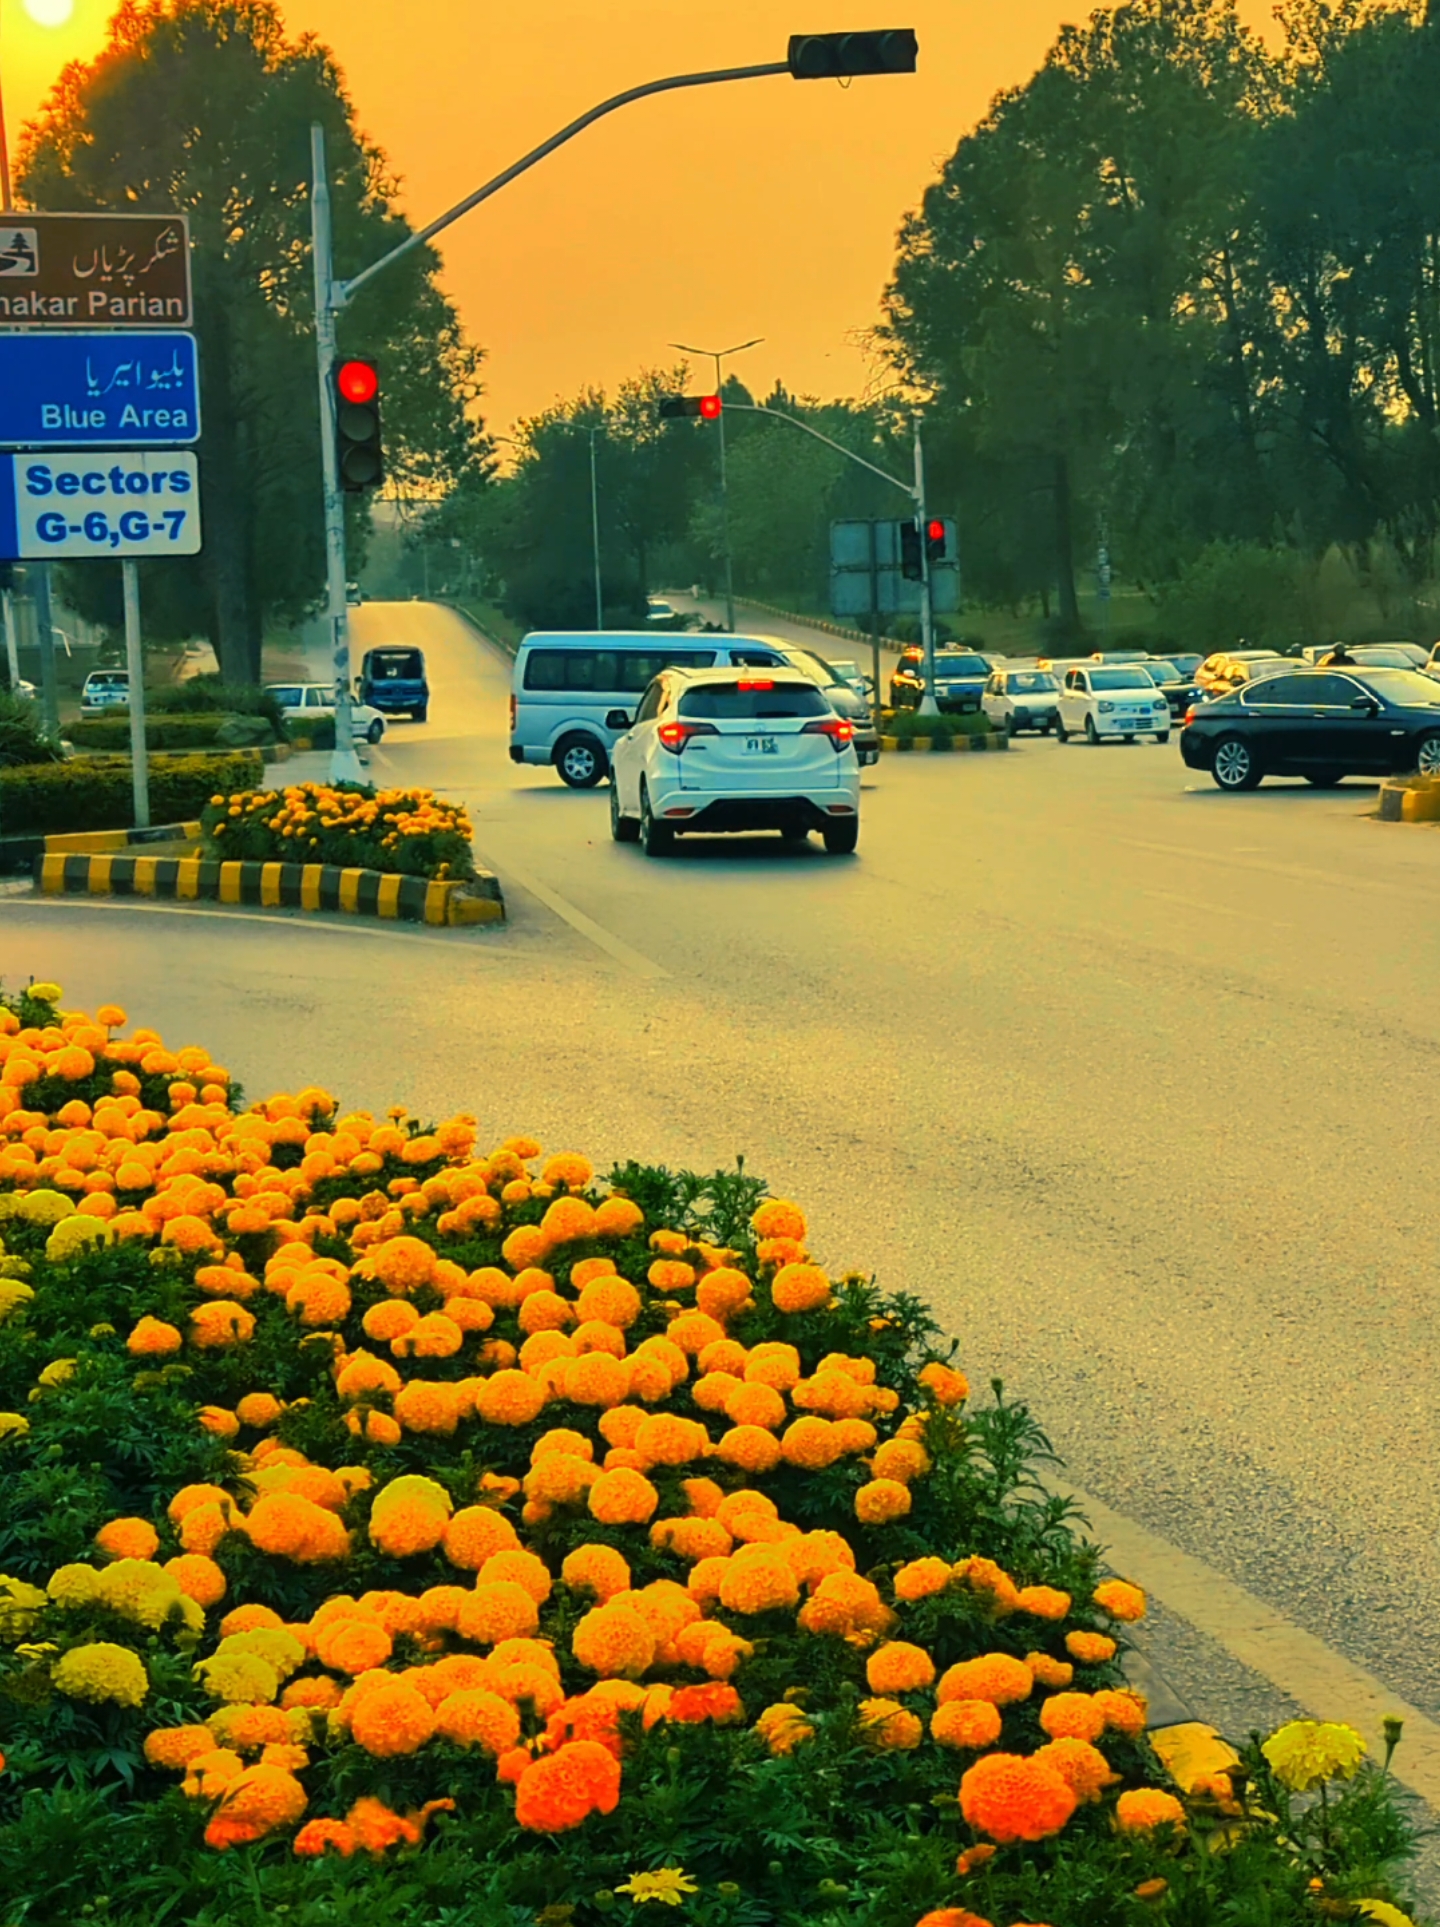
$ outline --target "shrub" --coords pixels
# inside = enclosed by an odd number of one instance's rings
[[[589,1161],[517,1138],[481,1156],[473,1117],[380,1123],[312,1085],[248,1108],[203,1048],[117,1038],[124,1012],[60,1015],[61,988],[37,984],[0,1007],[7,1108],[37,1115],[42,1147],[14,1135],[0,1165],[0,1881],[9,1919],[57,1927],[91,1911],[120,1927],[174,1921],[480,1927],[589,1921],[666,1893],[700,1927],[916,1927],[917,1920],[1131,1927],[1151,1899],[1176,1927],[1305,1927],[1386,1902],[1414,1836],[1385,1771],[1348,1727],[1293,1721],[1260,1745],[1153,1751],[1118,1660],[1144,1594],[1100,1575],[1098,1553],[1035,1475],[1053,1456],[1034,1420],[996,1385],[976,1401],[923,1303],[808,1263],[805,1213],[741,1170],[702,1177],[632,1163],[599,1185]],[[119,1208],[97,1207],[83,1172],[116,1174]]]
[[[229,719],[224,713],[181,713],[173,715],[146,716],[146,742],[150,750],[183,750],[214,747],[217,732]],[[80,719],[66,726],[66,737],[77,750],[127,752],[130,745],[130,722],[128,710],[119,710],[101,717]]]
[[[132,772],[128,758],[88,757],[65,762],[0,768],[0,834],[43,834],[129,827],[133,822]],[[157,823],[196,820],[214,795],[252,789],[263,777],[263,759],[256,750],[209,754],[157,754],[149,756],[149,788],[152,819]]]
[[[957,738],[983,736],[994,733],[989,718],[981,711],[960,714],[943,712],[935,717],[923,717],[913,710],[897,710],[885,727],[885,732],[903,741],[911,741],[918,736],[953,742]]]
[[[59,748],[45,737],[38,705],[29,699],[0,691],[0,768],[31,764],[53,763],[62,760]]]
[[[212,714],[216,713],[261,715],[267,718],[281,741],[286,736],[283,712],[276,696],[259,685],[228,684],[216,673],[200,675],[146,692],[146,704],[148,713],[176,714],[195,713]]]
[[[228,859],[324,863],[443,880],[465,880],[475,876],[470,840],[472,828],[462,807],[437,799],[431,790],[379,790],[366,786],[301,783],[278,790],[256,790],[248,794],[231,794],[224,803],[208,803],[201,817],[208,853]]]

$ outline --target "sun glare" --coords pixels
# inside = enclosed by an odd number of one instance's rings
[[[73,15],[75,0],[23,0],[25,11],[33,22],[41,26],[53,28],[67,24]]]

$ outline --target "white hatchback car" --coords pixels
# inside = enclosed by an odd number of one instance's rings
[[[266,684],[266,692],[278,698],[287,724],[295,725],[295,734],[304,735],[306,725],[334,718],[334,693],[331,684]],[[385,733],[385,722],[380,710],[352,699],[352,733],[355,740],[378,744]]]
[[[101,716],[108,710],[119,707],[129,707],[129,676],[127,670],[108,669],[90,671],[81,690],[80,711],[82,718]]]
[[[1047,735],[1055,725],[1059,693],[1059,681],[1051,672],[1033,667],[1006,667],[993,672],[986,685],[981,707],[993,725],[1014,734],[1029,730]]]
[[[1168,740],[1171,719],[1168,701],[1140,665],[1112,664],[1067,669],[1058,704],[1056,730],[1061,743],[1082,732],[1092,746],[1108,735],[1129,738],[1152,733],[1161,744]]]
[[[820,830],[829,854],[853,853],[859,832],[860,770],[854,746],[854,724],[835,712],[814,680],[790,669],[732,669],[664,670],[648,685],[634,718],[612,711],[606,724],[626,731],[612,747],[611,830],[616,842],[642,841],[648,856],[669,854],[679,833],[779,830],[787,841],[803,842],[811,830]]]

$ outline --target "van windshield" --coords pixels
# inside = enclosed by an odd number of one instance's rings
[[[378,680],[422,680],[425,674],[423,654],[417,649],[385,649],[371,652],[369,659],[369,674]]]

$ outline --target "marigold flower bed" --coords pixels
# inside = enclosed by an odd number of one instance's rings
[[[363,785],[302,783],[275,790],[256,790],[212,798],[200,817],[208,854],[225,860],[286,861],[360,867],[441,881],[473,879],[472,826],[463,808],[422,789],[377,789]]]
[[[1163,1767],[1118,1662],[1144,1594],[1112,1576],[1030,1471],[1049,1451],[1029,1415],[1000,1393],[979,1404],[922,1304],[814,1263],[805,1213],[741,1172],[706,1179],[630,1164],[600,1183],[587,1159],[512,1136],[482,1154],[476,1121],[352,1113],[313,1087],[250,1106],[203,1045],[170,1050],[114,1007],[62,1015],[59,987],[41,985],[0,1004],[0,1910],[5,1921],[225,1922],[584,1923],[652,1904],[705,1927],[977,1927],[1312,1922],[1320,1917],[1407,1921],[1392,1883],[1411,1838],[1390,1780],[1350,1728],[1297,1722],[1240,1754],[1210,1739]]]

